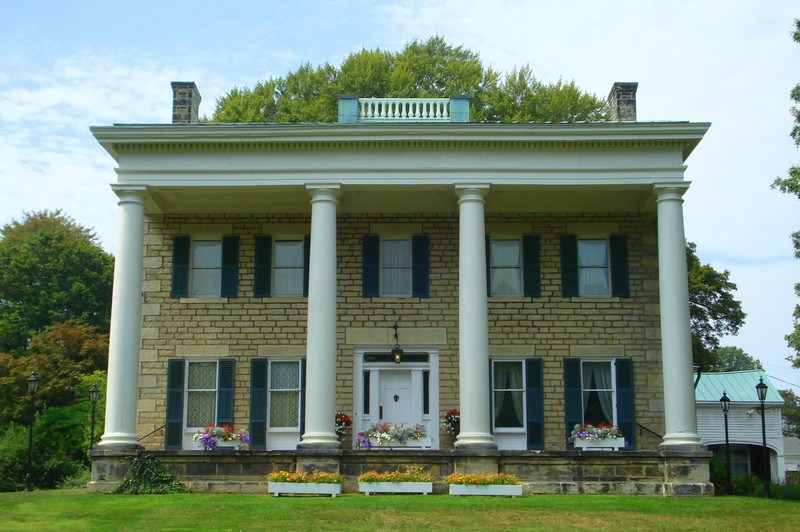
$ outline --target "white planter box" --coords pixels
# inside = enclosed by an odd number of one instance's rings
[[[217,441],[216,446],[214,450],[219,449],[224,449],[241,450],[242,447],[248,444],[244,444],[237,440],[230,440],[228,441]],[[204,447],[201,440],[195,440],[194,444],[197,449],[204,449]]]
[[[276,497],[282,494],[306,494],[329,495],[333,497],[341,493],[341,484],[325,483],[303,483],[281,482],[273,482],[271,480],[268,484],[268,493],[274,494]]]
[[[419,493],[425,495],[432,493],[432,482],[359,482],[359,491],[366,494],[368,496],[372,493]]]
[[[455,496],[501,496],[514,497],[522,495],[522,485],[473,485],[449,484],[449,494]]]
[[[370,449],[392,449],[415,448],[430,448],[432,444],[432,437],[428,436],[418,439],[408,439],[405,443],[395,440],[380,442],[376,439],[369,438],[370,445]]]
[[[575,448],[586,451],[607,451],[611,450],[615,451],[625,447],[625,442],[624,438],[606,438],[608,439],[594,440],[583,440],[579,439],[574,441]]]

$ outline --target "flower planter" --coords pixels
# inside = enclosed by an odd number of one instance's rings
[[[408,439],[405,443],[395,440],[382,441],[377,439],[371,438],[369,439],[370,449],[392,449],[415,448],[430,448],[432,444],[432,439],[429,435],[419,439]]]
[[[240,450],[245,444],[237,440],[229,440],[227,441],[217,441],[216,445],[214,450],[220,449],[229,450]],[[198,440],[195,440],[195,447],[202,450],[204,447],[202,441]]]
[[[274,482],[270,481],[268,484],[268,493],[274,494],[277,497],[282,494],[301,494],[328,495],[332,497],[341,494],[341,484],[323,483],[308,483],[286,482]]]
[[[419,493],[425,495],[432,493],[432,482],[359,482],[359,491],[368,496],[372,493]]]
[[[624,438],[605,438],[607,439],[591,440],[578,439],[573,442],[576,449],[587,451],[607,451],[611,450],[615,451],[625,447],[625,442]]]
[[[449,484],[449,494],[455,496],[499,496],[516,497],[522,495],[522,485],[503,485],[497,484],[483,485]]]

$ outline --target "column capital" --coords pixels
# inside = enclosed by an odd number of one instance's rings
[[[484,201],[484,199],[488,193],[490,188],[490,184],[455,184],[455,193],[459,198],[459,202],[466,201]]]
[[[671,183],[654,185],[653,191],[656,196],[656,203],[663,201],[675,200],[682,201],[683,196],[690,186],[690,182],[683,182],[679,183]]]
[[[111,184],[112,191],[116,194],[120,201],[145,203],[144,202],[147,195],[147,187],[144,185]]]

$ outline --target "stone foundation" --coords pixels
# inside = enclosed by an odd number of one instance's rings
[[[163,467],[196,492],[235,493],[267,493],[267,473],[280,470],[301,471],[323,470],[341,472],[345,477],[342,493],[358,493],[356,477],[367,470],[390,471],[410,465],[420,465],[434,475],[434,493],[447,493],[447,487],[442,478],[453,472],[484,474],[501,472],[514,474],[522,481],[525,494],[610,494],[676,496],[713,496],[713,486],[709,481],[708,463],[711,453],[704,450],[662,450],[655,451],[613,452],[551,451],[483,451],[471,453],[464,451],[315,451],[218,451],[208,452],[186,451],[149,451],[158,457]],[[96,450],[90,453],[93,462],[92,479],[88,486],[90,492],[110,493],[121,479],[128,467],[127,458],[136,454],[131,450]]]

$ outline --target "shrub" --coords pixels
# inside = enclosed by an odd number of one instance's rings
[[[131,459],[131,464],[122,481],[115,490],[114,494],[160,494],[181,493],[189,491],[170,474],[165,472],[161,467],[160,463],[154,455],[146,454],[139,454]]]
[[[424,471],[421,466],[408,466],[404,472],[398,471],[387,472],[381,473],[373,470],[365,472],[358,477],[357,481],[361,483],[392,482],[432,482],[433,478],[431,474]]]

